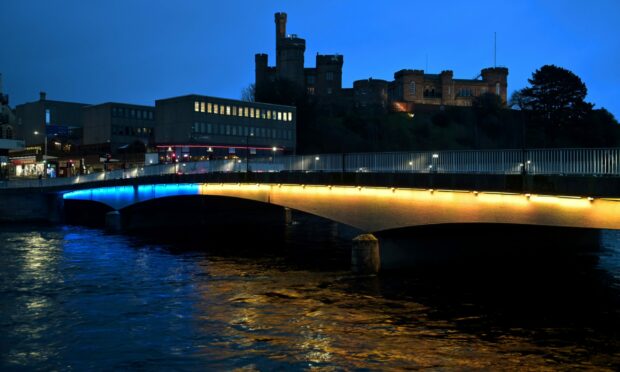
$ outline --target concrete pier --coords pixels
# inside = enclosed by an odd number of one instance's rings
[[[121,217],[122,217],[119,211],[113,211],[106,213],[105,220],[105,226],[107,231],[111,233],[117,233],[122,231],[122,222]]]
[[[353,241],[351,261],[351,269],[354,273],[363,274],[377,274],[380,269],[380,260],[379,241],[373,234],[363,234],[354,238]]]
[[[286,225],[290,225],[293,223],[292,214],[292,210],[289,208],[284,207],[284,213],[285,223]]]

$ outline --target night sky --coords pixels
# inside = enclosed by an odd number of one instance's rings
[[[485,67],[493,66],[493,33],[497,31],[497,65],[509,67],[509,93],[524,86],[534,70],[545,64],[555,64],[575,72],[587,84],[589,101],[620,116],[617,88],[620,84],[620,1],[559,0],[555,1],[419,1],[405,0],[277,1],[253,0],[201,1],[165,1],[93,0],[57,1],[1,0],[0,5],[0,70],[4,78],[4,91],[10,94],[12,106],[37,99],[39,90],[47,91],[49,99],[94,103],[113,101],[153,105],[156,99],[192,93],[239,99],[242,88],[254,81],[254,53],[268,52],[270,65],[275,63],[274,12],[288,12],[288,32],[307,39],[306,66],[314,67],[316,53],[344,55],[343,87],[351,87],[354,80],[371,77],[391,80],[395,71],[405,68],[425,69],[428,60],[428,72],[437,73],[445,69],[453,69],[455,78],[473,78]]]

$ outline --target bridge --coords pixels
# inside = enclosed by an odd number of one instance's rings
[[[72,178],[5,182],[0,188],[0,193],[5,201],[0,208],[0,220],[19,220],[21,216],[37,216],[52,220],[62,218],[62,206],[65,201],[89,201],[105,205],[111,210],[106,217],[108,229],[123,230],[123,211],[134,205],[158,199],[188,195],[217,199],[241,199],[281,207],[289,219],[291,209],[306,212],[354,227],[369,234],[389,230],[414,226],[459,223],[491,223],[609,229],[620,229],[620,149],[550,149],[546,150],[507,150],[358,154],[328,154],[252,159],[237,159],[167,164],[79,176]],[[353,257],[362,267],[378,268],[378,246],[371,235],[364,235],[355,245],[361,247]]]

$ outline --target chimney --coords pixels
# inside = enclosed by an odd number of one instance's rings
[[[42,91],[40,93],[40,101],[45,101],[46,99],[46,92]]]

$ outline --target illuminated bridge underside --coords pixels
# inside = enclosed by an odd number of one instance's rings
[[[264,184],[175,184],[171,185],[150,185],[113,187],[75,191],[64,194],[65,199],[98,201],[119,210],[136,203],[163,197],[183,195],[204,195],[240,198],[287,207],[327,218],[369,232],[414,226],[451,223],[500,223],[611,229],[620,229],[620,199],[594,199],[556,196],[439,190],[403,189],[360,187],[286,185]]]

